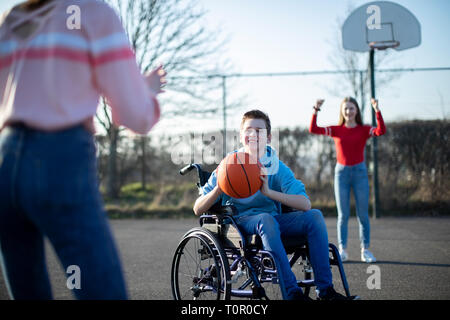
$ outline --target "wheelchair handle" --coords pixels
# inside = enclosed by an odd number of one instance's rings
[[[182,175],[184,175],[191,171],[195,168],[196,168],[194,164],[190,164],[186,166],[181,169],[180,169],[179,173]]]

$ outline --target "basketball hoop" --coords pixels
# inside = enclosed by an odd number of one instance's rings
[[[399,46],[401,42],[397,41],[374,41],[369,43],[369,47],[372,49],[377,50],[385,50],[389,48],[395,48]]]
[[[416,17],[407,9],[398,4],[386,1],[375,1],[363,5],[351,13],[345,21],[342,27],[342,41],[344,49],[359,52],[368,52],[372,50],[384,50],[390,48],[400,51],[419,46],[421,42],[421,29],[420,24]]]

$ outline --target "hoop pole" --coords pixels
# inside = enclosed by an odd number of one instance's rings
[[[227,153],[226,148],[227,150],[227,136],[226,132],[227,130],[226,111],[227,106],[226,103],[226,94],[227,96],[226,89],[226,76],[222,76],[222,100],[223,106],[222,104],[223,120],[223,157],[225,157]]]
[[[379,205],[378,179],[378,175],[377,146],[377,141],[376,137],[372,137],[372,153],[373,173],[372,177],[373,187],[373,197],[372,202],[373,200],[372,218],[378,218],[380,217],[378,209]],[[369,63],[369,68],[371,84],[371,97],[375,100],[375,69],[374,62],[375,50],[371,48],[370,52]],[[371,108],[372,118],[372,126],[376,127],[377,125],[376,120],[376,116],[375,112],[373,108]]]
[[[360,94],[361,102],[360,100],[361,110],[361,120],[364,121],[363,116],[363,115],[365,111],[365,99],[364,84],[363,75],[363,71],[360,70],[359,72],[360,88]]]

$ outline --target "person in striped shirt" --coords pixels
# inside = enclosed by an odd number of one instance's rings
[[[386,131],[383,119],[379,109],[377,100],[371,98],[371,104],[376,114],[377,123],[377,127],[368,126],[362,123],[360,111],[357,101],[354,98],[348,97],[341,102],[339,121],[338,126],[333,126],[321,127],[317,126],[317,115],[324,101],[325,100],[317,100],[311,121],[309,131],[314,134],[325,135],[333,138],[335,144],[337,161],[335,169],[335,179],[334,184],[336,203],[338,212],[337,233],[340,254],[343,261],[348,259],[347,247],[348,229],[348,221],[350,213],[350,193],[352,188],[355,197],[356,209],[359,225],[359,229],[361,252],[361,260],[368,263],[376,262],[376,260],[372,252],[368,250],[370,243],[370,222],[368,214],[369,202],[369,187],[367,171],[364,156],[364,151],[366,142],[369,138],[383,135]]]
[[[78,299],[127,299],[127,291],[119,255],[103,207],[98,185],[94,137],[95,129],[93,119],[101,96],[105,97],[111,109],[112,119],[115,125],[122,125],[139,134],[146,134],[159,121],[160,111],[157,96],[165,82],[165,71],[161,66],[143,76],[137,65],[135,56],[119,18],[113,9],[102,1],[92,0],[29,0],[15,6],[0,18],[0,259],[11,299],[53,299],[45,261],[44,236],[49,240],[69,276],[67,285]],[[68,24],[74,13],[79,15],[80,26]]]

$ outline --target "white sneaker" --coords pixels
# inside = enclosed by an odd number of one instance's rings
[[[348,260],[348,254],[346,250],[342,247],[339,247],[339,252],[341,259],[342,263],[343,262]]]
[[[372,263],[376,262],[376,259],[372,253],[367,249],[362,249],[361,254],[361,261],[368,263]]]

